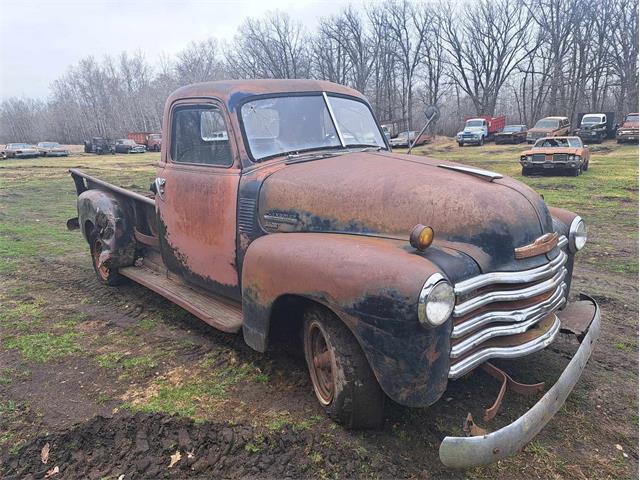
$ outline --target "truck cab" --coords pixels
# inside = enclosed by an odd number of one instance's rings
[[[483,118],[471,118],[465,121],[464,129],[456,135],[456,140],[461,147],[467,144],[483,145],[485,141],[489,138],[488,124],[487,120]]]
[[[441,399],[449,384],[495,358],[518,358],[546,348],[563,332],[574,332],[583,343],[552,392],[512,425],[482,438],[446,437],[440,448],[441,460],[452,467],[494,462],[519,450],[556,412],[577,381],[599,333],[599,306],[589,297],[575,303],[568,298],[574,259],[586,242],[586,224],[576,213],[546,206],[541,196],[525,185],[496,173],[425,157],[391,152],[369,103],[358,91],[328,82],[305,80],[249,80],[201,83],[176,90],[167,100],[163,120],[163,145],[151,193],[132,192],[77,170],[70,170],[78,193],[78,217],[68,221],[69,228],[80,228],[87,241],[97,279],[108,286],[128,279],[146,286],[222,331],[241,334],[249,347],[264,353],[280,335],[300,341],[317,401],[332,419],[349,427],[376,427],[382,422],[386,397],[406,407],[426,407]]]

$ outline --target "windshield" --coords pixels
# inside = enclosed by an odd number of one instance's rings
[[[627,115],[625,119],[625,122],[633,122],[638,123],[639,121],[639,115],[637,114],[633,115],[629,114],[631,115]]]
[[[7,145],[7,148],[29,148],[30,146],[30,145],[23,143],[13,143]]]
[[[545,119],[541,119],[536,123],[534,128],[549,129],[553,129],[558,128],[559,124],[559,120]]]
[[[151,134],[150,136],[149,134],[149,139],[156,140],[157,140],[161,139],[161,135],[159,134]]]
[[[47,148],[52,148],[59,147],[60,145],[59,143],[53,142],[41,142],[37,144],[39,145],[37,146]]]
[[[599,116],[587,115],[589,116],[585,116],[581,119],[583,124],[594,123],[600,123],[604,121],[600,116]]]
[[[252,156],[256,161],[275,156],[312,150],[333,149],[354,146],[368,146],[386,148],[385,143],[370,110],[363,102],[342,97],[326,96],[334,115],[345,145],[341,141],[322,94],[281,96],[250,101],[244,104],[241,109],[242,122]]]
[[[484,120],[470,120],[466,122],[466,127],[483,127],[484,125]]]
[[[583,146],[581,139],[578,137],[556,137],[554,138],[543,138],[538,140],[535,144],[533,148],[562,147],[568,147],[579,148]]]
[[[509,125],[504,128],[503,132],[508,132],[506,133],[513,132],[518,132],[522,131],[522,126],[518,125]]]

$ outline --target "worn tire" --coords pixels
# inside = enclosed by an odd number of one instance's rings
[[[94,229],[89,235],[89,244],[93,267],[97,278],[102,283],[109,286],[115,286],[123,283],[125,278],[115,269],[111,269],[104,267],[98,267],[98,260],[100,253],[100,245],[102,241],[98,233]]]
[[[484,144],[484,137],[482,137],[480,141],[479,146],[483,146]]]
[[[382,424],[385,397],[373,373],[363,352],[353,335],[343,323],[331,313],[322,308],[312,307],[305,312],[304,317],[303,342],[305,358],[316,397],[328,415],[335,421],[349,428],[377,428]],[[330,363],[330,371],[314,366],[314,355],[318,359],[318,345],[323,343],[326,347],[327,358]],[[323,374],[332,381],[332,388],[327,390],[326,383],[322,383],[320,378]]]
[[[458,142],[459,147],[463,147],[465,145],[461,142]]]
[[[523,166],[522,169],[522,173],[521,171],[522,176],[526,176],[525,177],[530,175],[530,173],[529,169]]]

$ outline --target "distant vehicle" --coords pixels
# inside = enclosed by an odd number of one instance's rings
[[[142,153],[146,152],[146,147],[143,145],[137,143],[133,140],[129,139],[117,139],[115,142],[115,153]]]
[[[405,131],[399,133],[397,137],[390,139],[389,143],[392,148],[409,147],[416,137],[418,132],[414,131]],[[431,140],[425,132],[418,139],[415,144],[415,146],[423,145],[427,143]]]
[[[160,151],[161,147],[162,136],[160,133],[144,132],[133,132],[127,134],[127,139],[132,140],[136,143],[140,145],[144,145],[148,151]]]
[[[68,149],[66,149],[56,142],[40,142],[36,145],[41,155],[46,156],[53,157],[68,156],[70,153]]]
[[[498,117],[494,117],[486,116],[472,117],[465,118],[465,126],[463,130],[456,135],[456,139],[460,147],[468,144],[483,145],[485,141],[488,141],[494,138],[494,136],[504,128],[506,121],[504,116]]]
[[[3,159],[12,158],[32,158],[40,156],[40,152],[37,148],[32,145],[24,143],[10,143],[5,146],[4,150],[2,150],[1,155]]]
[[[384,125],[382,125],[381,128],[384,134],[388,141],[392,140],[391,139],[391,133],[388,126]]]
[[[390,142],[391,147],[398,147],[409,146],[411,142],[415,139],[416,135],[416,131],[403,131],[398,134],[397,137],[391,139]]]
[[[99,137],[93,137],[92,140],[84,142],[84,153],[94,153],[100,155],[109,153],[114,154],[115,152],[115,146],[113,140],[107,138]]]
[[[574,136],[565,136],[563,137],[546,137],[537,140],[533,147],[521,153],[520,161],[522,168],[522,175],[526,176],[536,171],[550,171],[557,170],[568,171],[576,177],[588,169],[590,157],[590,153],[589,148],[585,147],[580,137]]]
[[[616,131],[616,127],[614,123],[614,112],[607,112],[605,113],[580,113],[578,116],[578,127],[575,133],[586,143],[601,143],[606,138],[614,138]]]
[[[538,120],[538,121],[533,128],[528,130],[526,139],[529,144],[533,143],[539,139],[546,137],[565,136],[570,134],[570,122],[568,117],[558,116],[551,116]]]
[[[617,143],[630,142],[638,142],[639,138],[639,113],[629,113],[625,118],[621,125],[617,128],[616,137]]]
[[[161,150],[162,140],[162,135],[160,134],[150,134],[147,139],[147,143],[146,146],[148,151],[153,151],[158,152]]]
[[[503,130],[495,135],[495,144],[518,144],[526,141],[527,131],[527,125],[506,125]]]

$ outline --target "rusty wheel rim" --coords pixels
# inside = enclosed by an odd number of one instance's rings
[[[92,252],[93,250],[93,260],[95,267],[96,271],[102,280],[107,281],[109,276],[109,270],[104,264],[100,264],[100,256],[102,252],[103,244],[99,238],[94,241]]]
[[[307,347],[307,361],[309,365],[310,374],[314,390],[320,402],[325,406],[330,404],[333,399],[335,387],[334,377],[335,359],[333,352],[329,345],[325,333],[320,324],[313,322],[309,327],[306,337]]]

